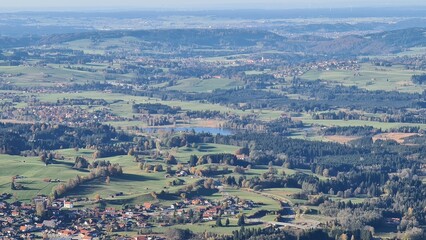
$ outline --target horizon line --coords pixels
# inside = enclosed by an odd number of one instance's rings
[[[310,7],[279,8],[233,8],[230,7],[226,8],[125,8],[109,7],[100,9],[95,7],[83,8],[73,7],[65,9],[65,8],[25,9],[14,8],[4,9],[0,10],[0,13],[59,13],[63,12],[70,13],[109,13],[132,12],[194,12],[217,11],[286,11],[301,11],[324,10],[363,10],[368,9],[375,10],[373,9],[402,10],[411,10],[416,11],[423,10],[421,8],[426,9],[426,4],[422,5],[416,5],[394,6],[357,6],[353,7],[349,6],[345,7],[317,7],[319,8]]]

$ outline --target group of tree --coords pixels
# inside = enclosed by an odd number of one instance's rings
[[[88,175],[82,176],[78,175],[74,178],[69,180],[65,183],[61,183],[54,188],[52,192],[52,198],[55,199],[66,194],[67,193],[77,188],[81,185],[90,181],[103,177],[105,178],[110,177],[118,177],[123,174],[122,167],[118,164],[112,164],[107,161],[96,161],[92,163],[92,169]]]

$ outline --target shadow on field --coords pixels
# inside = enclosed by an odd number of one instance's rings
[[[217,147],[213,146],[203,144],[198,147],[201,149],[207,150],[216,149],[216,148]]]
[[[157,195],[158,199],[171,201],[179,200],[180,198],[174,194],[170,193],[160,193]]]
[[[142,181],[153,180],[157,180],[157,178],[151,178],[153,177],[139,175],[133,174],[127,174],[125,173],[120,176],[116,177],[114,177],[114,181]]]
[[[87,169],[83,169],[73,168],[72,169],[79,172],[89,173],[91,172]]]
[[[78,153],[81,155],[92,155],[93,153],[93,151],[81,150],[80,149]]]
[[[108,202],[106,203],[114,205],[131,204],[140,204],[141,202],[145,202],[158,201],[149,194],[145,194],[139,196],[127,198],[126,198],[106,199],[105,202]]]
[[[251,172],[245,172],[245,173],[241,175],[246,176],[250,176],[259,175],[259,174]]]
[[[201,145],[198,147],[198,151],[201,152],[208,152],[214,150],[212,149],[216,149],[216,147],[212,146],[205,145]]]
[[[57,165],[64,165],[71,168],[74,166],[74,162],[60,161],[56,160],[52,160],[50,164]]]
[[[97,181],[91,181],[79,186],[75,189],[72,190],[65,195],[68,196],[72,196],[77,195],[75,196],[87,195],[91,195],[102,189],[102,186],[103,182]]]

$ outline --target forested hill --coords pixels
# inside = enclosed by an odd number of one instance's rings
[[[277,46],[286,40],[286,38],[271,32],[259,30],[229,29],[167,29],[165,30],[149,30],[127,31],[101,31],[70,34],[64,34],[48,36],[40,40],[40,44],[54,44],[66,42],[83,39],[88,39],[97,40],[117,38],[128,37],[134,37],[147,42],[159,42],[174,46],[188,46],[193,45],[214,47],[221,46],[242,47],[253,46],[259,43],[263,43],[271,46]]]
[[[405,29],[390,31],[367,35],[366,37],[376,41],[380,41],[386,44],[393,46],[413,47],[416,46],[426,46],[426,28],[409,28]]]
[[[94,42],[101,42],[107,39],[117,39],[125,37],[132,37],[144,43],[149,43],[153,45],[169,46],[174,48],[181,47],[233,48],[242,49],[259,46],[263,46],[264,49],[273,49],[282,51],[295,52],[303,51],[309,53],[318,54],[354,56],[362,54],[381,54],[399,52],[407,48],[425,46],[426,42],[425,28],[410,28],[408,29],[389,31],[365,35],[363,36],[357,35],[343,36],[335,39],[321,38],[310,36],[286,37],[280,35],[269,31],[252,29],[172,29],[165,30],[109,31],[100,31],[60,34],[51,35],[40,37],[35,36],[18,38],[8,38],[4,37],[0,38],[0,48],[21,47],[27,45],[46,45],[59,44],[72,41],[88,39]]]
[[[23,47],[37,44],[40,40],[40,37],[30,37],[26,36],[24,37],[16,38],[1,36],[1,33],[0,35],[0,49],[9,48],[19,47]]]
[[[331,54],[351,54],[355,55],[360,54],[373,54],[394,53],[402,51],[407,48],[426,46],[426,28],[410,28],[400,30],[388,31],[360,36],[356,35],[346,36],[332,40],[318,42],[312,46],[312,51]]]

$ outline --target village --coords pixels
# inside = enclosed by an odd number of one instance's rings
[[[99,239],[106,236],[122,237],[116,239],[165,239],[162,235],[152,231],[152,227],[171,227],[176,224],[195,224],[199,222],[209,222],[222,218],[227,220],[222,224],[225,226],[229,225],[229,218],[235,218],[241,211],[259,207],[259,205],[250,200],[242,200],[237,197],[228,196],[219,201],[213,201],[201,198],[196,198],[192,200],[187,199],[173,203],[169,206],[163,206],[157,203],[146,202],[132,206],[124,206],[121,210],[113,207],[102,207],[86,208],[78,207],[84,202],[96,200],[76,198],[69,199],[63,198],[52,200],[45,196],[38,196],[34,198],[32,203],[14,202],[8,203],[12,196],[11,194],[2,194],[0,198],[0,223],[1,227],[0,238],[14,239],[19,238],[23,239],[39,237],[45,239],[57,238],[64,239]],[[139,234],[131,237],[126,235],[131,232]]]

